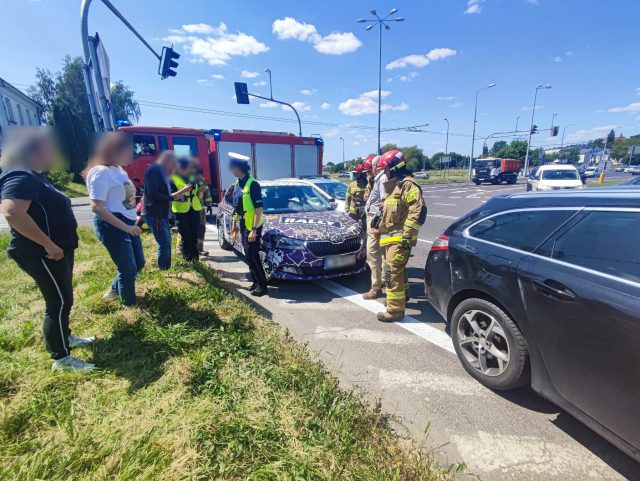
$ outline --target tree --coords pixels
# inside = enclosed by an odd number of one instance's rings
[[[36,68],[36,81],[34,86],[29,90],[29,94],[43,106],[43,121],[54,126],[62,154],[66,160],[68,170],[77,175],[82,171],[90,154],[90,147],[94,134],[93,123],[84,82],[82,68],[83,60],[79,57],[72,58],[68,56],[63,59],[62,70],[54,74],[44,69]],[[116,118],[123,120],[137,120],[140,116],[140,109],[133,92],[121,81],[115,83],[111,90],[112,102]]]
[[[616,135],[614,130],[612,128],[607,137],[607,146],[608,146],[612,147],[614,143]]]
[[[499,140],[501,141],[497,141],[494,143],[490,153],[495,156],[496,156],[499,151],[504,148],[508,146],[507,142],[503,140]]]
[[[385,144],[382,148],[383,153],[393,150],[400,150],[404,155],[406,159],[408,169],[413,171],[422,170],[423,166],[426,166],[429,159],[417,145],[406,147],[399,147],[394,144]]]
[[[38,68],[37,67],[35,77],[35,85],[28,88],[28,95],[42,106],[42,110],[39,112],[40,116],[40,122],[53,125],[52,108],[55,95],[55,80],[53,75],[50,70]]]
[[[527,142],[523,140],[513,140],[509,145],[503,148],[497,153],[497,157],[506,158],[517,159],[523,161],[525,160],[527,149]]]
[[[483,157],[487,157],[489,154],[489,150],[486,144],[483,145],[482,155]]]
[[[115,120],[126,120],[132,122],[136,122],[139,120],[141,113],[140,107],[134,96],[134,92],[130,89],[121,81],[118,81],[112,85],[110,94],[111,98],[111,102],[114,114]]]

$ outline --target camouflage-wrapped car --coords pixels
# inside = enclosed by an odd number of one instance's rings
[[[290,180],[261,181],[265,214],[261,250],[261,256],[268,278],[295,280],[317,280],[357,274],[366,269],[366,249],[364,235],[361,225],[342,212],[337,212],[317,188],[304,181]],[[240,235],[233,241],[231,235],[233,216],[231,187],[220,205],[217,218],[219,243],[223,249],[232,250],[242,256],[243,250]]]

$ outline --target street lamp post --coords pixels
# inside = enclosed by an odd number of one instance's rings
[[[524,173],[525,176],[528,175],[528,170],[530,153],[529,153],[531,142],[533,130],[537,100],[538,91],[542,89],[550,89],[553,87],[549,84],[542,84],[537,86],[535,90],[534,101],[533,105],[532,112],[531,124],[528,137],[527,149],[525,158]]]
[[[345,160],[345,143],[344,138],[340,137],[340,139],[342,142],[342,162],[344,166]]]
[[[572,123],[567,125],[563,128],[563,132],[561,142],[561,150],[564,146],[564,142],[565,138],[566,129],[571,126],[575,126],[577,124]]]
[[[519,121],[519,120],[521,117],[521,115],[518,115],[516,118],[516,122],[515,129],[516,133],[518,131]]]
[[[270,95],[270,99],[273,99],[272,80],[272,73],[270,68],[266,68],[268,69],[265,69],[265,73],[268,73],[269,77]]]
[[[551,133],[553,133],[554,123],[555,125],[555,118],[559,115],[556,113],[554,113],[552,117],[551,128]]]
[[[491,88],[495,87],[497,85],[494,82],[476,91],[474,113],[474,119],[473,128],[472,143],[471,154],[468,173],[470,179],[472,176],[473,160],[474,156],[475,136],[476,132],[477,116],[478,96],[481,91]]]
[[[373,22],[364,29],[368,32],[374,28],[374,24],[377,24],[379,28],[379,47],[378,98],[378,125],[377,148],[378,155],[382,155],[381,148],[381,121],[382,79],[382,36],[383,28],[390,31],[391,27],[387,24],[390,22],[401,22],[405,20],[403,17],[389,18],[397,13],[398,9],[394,8],[383,18],[381,18],[374,9],[369,12],[376,18],[371,20],[361,18],[356,21],[359,23]]]

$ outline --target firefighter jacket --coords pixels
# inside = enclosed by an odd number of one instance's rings
[[[190,183],[192,183],[197,192],[201,189],[203,190],[203,194],[201,200],[202,204],[206,207],[213,207],[213,200],[210,191],[203,174],[200,173],[195,175],[190,178]]]
[[[360,181],[354,181],[348,186],[345,203],[345,213],[358,217],[363,216],[365,203],[365,194],[367,183]]]
[[[410,240],[412,247],[416,245],[419,230],[426,220],[427,210],[422,194],[422,190],[413,177],[409,176],[397,180],[395,187],[385,199],[380,227],[381,236],[380,241],[380,246],[401,243],[404,238]]]

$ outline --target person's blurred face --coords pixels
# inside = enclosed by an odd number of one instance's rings
[[[115,153],[115,159],[114,157],[115,164],[122,167],[130,165],[134,161],[133,145],[131,139],[127,136],[123,135],[121,139],[119,139]]]
[[[243,170],[238,167],[234,165],[232,165],[231,167],[230,165],[230,170],[235,177],[240,178],[244,177],[245,174]]]
[[[43,137],[38,143],[33,156],[33,164],[32,169],[39,172],[51,170],[55,166],[57,153],[56,149],[50,139]]]

